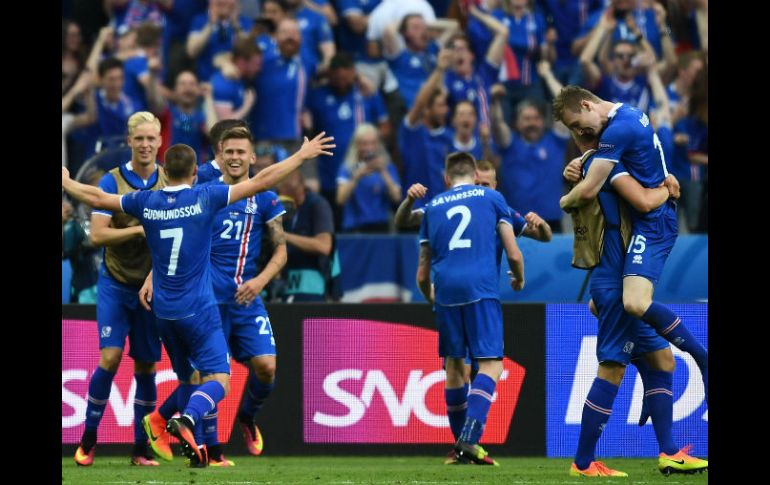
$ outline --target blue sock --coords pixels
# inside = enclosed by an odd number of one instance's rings
[[[157,393],[155,379],[156,375],[154,372],[150,374],[135,374],[136,386],[136,391],[134,401],[134,438],[136,444],[142,444],[147,442],[148,438],[142,424],[143,417],[153,411],[156,405]]]
[[[109,372],[98,366],[91,378],[88,389],[86,415],[85,426],[86,431],[96,431],[102,418],[111,390],[111,386],[115,373]]]
[[[158,409],[159,414],[167,421],[178,411],[177,397],[181,386],[177,386],[173,392],[168,396]]]
[[[649,389],[649,382],[648,382],[650,370],[643,358],[639,357],[640,358],[633,359],[632,362],[636,368],[643,384],[643,388],[645,392]],[[642,408],[638,424],[640,426],[644,426],[649,418],[650,414],[646,397],[643,397],[642,404]]]
[[[584,405],[577,451],[575,458],[575,464],[580,470],[585,470],[595,458],[595,452],[596,444],[611,414],[613,404],[619,388],[613,384],[597,377],[595,378]]]
[[[704,376],[704,382],[707,382],[708,352],[696,339],[689,331],[677,315],[665,306],[654,301],[642,317],[642,320],[651,325],[663,337],[680,349],[688,353],[693,357]]]
[[[258,379],[252,371],[249,377],[246,392],[243,398],[239,411],[240,419],[244,419],[252,420],[261,409],[266,399],[275,387],[275,380],[271,383],[264,383]]]
[[[190,417],[197,427],[201,423],[201,418],[207,413],[216,408],[217,403],[223,399],[225,395],[225,389],[219,382],[211,380],[201,385],[192,394],[182,414]],[[201,435],[202,433],[202,425],[201,427]]]
[[[180,412],[186,408],[192,394],[200,386],[196,384],[179,384],[177,391],[177,410]]]
[[[660,448],[660,452],[670,455],[677,453],[678,449],[672,437],[673,405],[673,374],[670,372],[650,370],[648,374],[649,385],[645,390],[645,398],[652,421],[658,443]]]
[[[218,408],[214,406],[214,409],[205,415],[202,420],[203,424],[203,441],[207,446],[209,448],[219,444],[217,429],[218,421]]]
[[[468,404],[468,393],[469,385],[467,384],[460,388],[445,389],[445,399],[447,407],[447,413],[452,433],[455,441],[459,438],[465,421]]]
[[[474,445],[478,443],[483,433],[484,427],[496,385],[495,381],[486,374],[479,373],[473,381],[471,387],[468,397],[468,405],[466,419],[459,439],[464,442]]]

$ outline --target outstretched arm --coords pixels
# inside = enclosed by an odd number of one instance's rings
[[[647,189],[642,186],[634,178],[627,174],[622,174],[615,177],[611,182],[613,187],[633,208],[642,213],[650,212],[665,203],[672,195],[667,187],[663,185],[656,188]]]
[[[72,197],[92,207],[99,209],[105,209],[111,211],[122,211],[120,203],[120,195],[114,194],[108,194],[99,188],[72,180],[66,167],[62,167],[62,188]]]
[[[306,136],[302,147],[290,157],[263,170],[253,177],[230,187],[230,204],[241,199],[252,196],[259,192],[265,191],[274,186],[284,179],[292,172],[301,166],[304,161],[315,158],[322,154],[332,156],[332,152],[326,151],[336,147],[332,142],[334,137],[324,137],[325,132],[321,132],[310,141]]]

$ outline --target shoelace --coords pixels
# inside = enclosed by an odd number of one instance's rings
[[[601,473],[606,474],[604,475],[609,476],[612,474],[612,470],[608,467],[602,462],[598,461],[595,462],[595,468]]]

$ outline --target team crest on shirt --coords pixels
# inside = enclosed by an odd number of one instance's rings
[[[420,60],[417,56],[411,56],[410,61],[410,65],[411,67],[416,69],[421,67],[423,65],[422,64]]]
[[[111,333],[111,329],[112,330],[110,326],[103,326],[101,332],[101,336],[102,338],[106,338],[110,337]]]
[[[648,114],[642,113],[642,115],[639,120],[641,124],[645,127],[647,127],[649,124],[650,121],[647,115]]]
[[[547,153],[544,147],[540,147],[538,151],[538,155],[541,160],[545,160],[547,157]]]
[[[300,19],[299,19],[298,23],[301,30],[305,30],[308,27],[309,23],[307,19],[306,18],[302,18]]]
[[[167,198],[167,202],[171,204],[175,202],[176,200],[176,198],[172,196],[168,196]]]
[[[634,264],[642,264],[642,255],[637,254],[639,255],[634,255],[632,262]]]
[[[629,341],[627,342],[626,342],[623,348],[623,352],[629,354],[631,354],[633,350],[634,346],[634,342]]]
[[[248,198],[246,204],[246,208],[245,206],[244,212],[247,214],[256,214],[257,210],[257,205],[256,201],[252,198]]]
[[[350,119],[352,116],[352,110],[350,106],[347,102],[343,102],[338,109],[337,116],[338,114],[339,119],[344,120]]]

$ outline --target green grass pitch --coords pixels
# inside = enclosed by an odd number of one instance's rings
[[[62,457],[62,484],[136,484],[159,485],[208,484],[259,485],[330,484],[340,485],[397,484],[411,485],[536,484],[551,484],[555,485],[579,483],[666,484],[708,484],[708,472],[701,474],[664,476],[657,471],[655,458],[635,459],[606,459],[605,463],[611,467],[629,473],[629,478],[599,478],[587,480],[568,476],[571,459],[495,457],[502,466],[496,467],[471,465],[461,466],[443,466],[443,457],[346,457],[310,456],[306,457],[246,456],[227,457],[235,462],[236,466],[231,468],[189,469],[184,458],[176,457],[173,462],[161,462],[161,466],[152,468],[131,466],[127,457],[101,457],[97,455],[93,466],[85,468],[77,466],[71,457]]]

